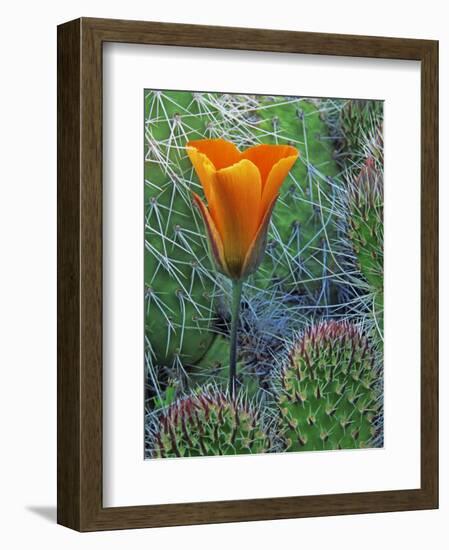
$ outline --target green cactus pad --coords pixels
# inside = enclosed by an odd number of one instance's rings
[[[244,399],[231,400],[225,393],[215,390],[203,390],[195,394],[178,400],[160,414],[153,438],[153,458],[210,456],[244,454],[264,453],[268,451],[271,445],[269,436],[262,427],[258,412]]]
[[[377,375],[375,367],[375,356],[368,339],[358,327],[346,321],[322,321],[306,330],[290,351],[288,362],[281,375],[281,388],[279,400],[281,423],[288,451],[307,451],[362,448],[369,447],[376,432],[374,421],[379,406],[376,388]]]
[[[368,157],[357,178],[351,182],[349,191],[348,236],[352,244],[359,269],[368,286],[369,291],[372,297],[373,306],[371,309],[379,329],[383,331],[383,286],[384,282],[383,271],[383,174],[381,165],[372,157]]]
[[[207,244],[203,234],[202,223],[192,204],[191,197],[193,169],[185,151],[185,143],[191,139],[199,139],[207,133],[212,119],[218,115],[218,109],[203,111],[199,95],[188,92],[172,92],[166,93],[154,91],[147,93],[145,101],[145,221],[145,284],[146,304],[145,315],[146,335],[151,347],[151,354],[156,364],[170,366],[179,361],[182,365],[194,364],[206,353],[214,339],[212,325],[214,316],[213,297],[215,282],[209,275],[210,265],[207,253]]]
[[[274,102],[267,97],[261,99],[261,107],[258,112],[262,118],[258,126],[262,131],[261,140],[267,143],[288,143],[298,148],[300,156],[281,188],[280,196],[273,212],[273,228],[269,235],[268,252],[264,261],[255,278],[258,284],[264,287],[269,286],[275,281],[280,282],[286,292],[295,291],[311,294],[322,289],[329,295],[329,288],[325,288],[329,277],[335,268],[329,249],[329,244],[335,237],[335,230],[332,179],[338,175],[338,167],[333,157],[333,145],[327,136],[328,130],[317,103],[303,98]]]

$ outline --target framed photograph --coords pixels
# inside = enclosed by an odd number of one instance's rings
[[[438,43],[434,41],[82,18],[58,27],[58,523],[80,531],[86,531],[426,509],[438,507],[437,205],[438,163]]]

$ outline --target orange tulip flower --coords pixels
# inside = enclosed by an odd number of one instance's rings
[[[242,152],[231,142],[221,139],[207,139],[187,142],[187,152],[204,190],[207,206],[203,202],[198,195],[194,193],[194,199],[203,217],[209,240],[211,252],[219,271],[234,280],[241,280],[257,270],[263,258],[266,246],[267,233],[272,211],[282,184],[298,157],[298,150],[291,146],[262,144],[251,147]]]

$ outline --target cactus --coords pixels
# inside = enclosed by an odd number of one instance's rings
[[[212,378],[214,385],[225,388],[228,380],[229,348],[229,342],[227,338],[218,334],[207,352],[196,364],[189,369],[189,374],[193,387],[207,385]]]
[[[214,283],[208,278],[203,265],[205,250],[199,229],[199,221],[193,213],[188,191],[182,176],[188,177],[190,166],[183,151],[187,126],[192,136],[198,135],[199,128],[208,124],[199,113],[199,107],[190,94],[180,92],[172,93],[169,99],[160,92],[154,92],[146,97],[145,225],[145,285],[146,307],[146,334],[151,346],[151,352],[156,364],[171,366],[181,357],[184,363],[193,363],[203,356],[213,341],[213,333],[209,330],[212,313],[210,294],[213,290]]]
[[[383,116],[383,102],[378,100],[358,100],[354,99],[345,101],[340,109],[329,109],[326,119],[330,127],[334,140],[337,151],[335,157],[340,165],[349,175],[349,177],[357,177],[360,167],[363,163],[369,152],[367,146],[373,134],[382,126]]]
[[[378,373],[375,362],[375,355],[368,338],[359,327],[346,321],[337,321],[329,320],[310,326],[293,346],[289,353],[288,359],[281,373],[281,384],[279,402],[280,413],[287,450],[292,451],[351,449],[371,446],[376,433],[375,420],[379,408]]]
[[[259,413],[255,409],[245,398],[239,398],[232,400],[224,393],[219,390],[209,388],[180,399],[161,412],[157,419],[150,441],[151,455],[155,458],[209,456],[260,453],[269,452],[271,445],[270,438],[262,425]]]
[[[382,173],[379,173],[372,158],[368,158],[365,164],[350,191],[349,202],[348,235],[352,243],[360,271],[367,283],[373,298],[373,313],[379,328],[383,326],[382,318],[383,306],[383,182]]]
[[[206,354],[215,339],[217,315],[215,302],[224,292],[221,282],[212,269],[207,252],[207,244],[199,214],[192,208],[191,191],[200,189],[185,151],[185,143],[190,140],[221,135],[240,121],[244,121],[253,102],[252,98],[215,94],[201,94],[186,92],[147,91],[145,98],[145,253],[144,257],[145,299],[145,333],[146,343],[147,389],[150,395],[159,395],[169,377],[179,378],[187,386],[189,366],[198,363]]]
[[[320,111],[319,102],[301,98],[267,98],[260,99],[261,106],[258,112],[263,118],[258,125],[261,131],[261,140],[270,143],[291,143],[300,149],[300,157],[291,171],[281,190],[281,195],[274,211],[267,256],[255,278],[256,284],[264,288],[276,282],[282,289],[284,293],[293,292],[307,295],[320,303],[328,304],[331,299],[330,281],[335,267],[329,248],[329,242],[335,238],[334,224],[333,178],[338,174],[338,168],[333,158],[333,148],[331,142],[326,138],[327,128]]]
[[[207,242],[200,216],[192,206],[191,190],[203,194],[185,150],[186,141],[211,137],[222,137],[232,141],[241,149],[259,143],[292,143],[300,150],[301,156],[283,186],[272,217],[266,255],[260,268],[244,286],[239,337],[239,380],[243,394],[256,398],[265,419],[278,412],[274,380],[279,370],[278,357],[284,353],[292,338],[323,317],[338,319],[351,316],[369,335],[369,354],[375,356],[373,372],[380,378],[380,356],[368,321],[373,318],[382,332],[382,184],[380,176],[372,189],[370,158],[374,160],[374,172],[382,174],[381,142],[372,139],[381,122],[378,106],[349,100],[316,100],[307,98],[162,91],[148,91],[145,95],[145,286],[146,426],[150,427],[152,444],[146,456],[161,456],[169,451],[165,447],[156,452],[154,433],[167,438],[172,432],[164,432],[164,426],[172,428],[186,412],[180,404],[191,401],[193,410],[205,414],[198,397],[205,393],[230,419],[243,403],[223,405],[227,398],[221,391],[227,380],[230,289],[226,280],[214,270],[207,252]],[[377,418],[363,426],[358,443],[368,444],[367,431],[381,424],[381,407],[376,400]],[[341,443],[345,448],[356,445],[347,434]],[[362,131],[353,120],[356,116],[364,122]],[[183,452],[202,454],[184,445]],[[224,448],[211,450],[211,454],[222,454]],[[216,390],[201,390],[213,383]]]
[[[336,150],[335,156],[341,169],[341,183],[337,190],[337,209],[340,213],[339,220],[338,238],[333,244],[333,249],[337,250],[341,271],[335,278],[342,307],[334,309],[334,314],[341,316],[350,316],[363,322],[376,339],[376,347],[382,348],[383,332],[383,136],[383,101],[347,100],[342,103],[335,103],[335,100],[325,100],[326,119]]]
[[[348,255],[350,261],[355,267],[359,274],[351,278],[351,283],[360,290],[361,313],[365,308],[365,316],[371,320],[379,341],[383,341],[383,168],[382,135],[380,127],[375,134],[367,138],[365,145],[366,156],[356,176],[347,177],[347,191],[344,200],[346,207],[346,247],[351,251]]]
[[[249,294],[271,291],[276,280],[283,299],[291,293],[306,293],[312,304],[329,302],[329,282],[332,269],[329,265],[328,237],[326,230],[331,232],[328,177],[336,174],[329,144],[321,137],[326,128],[317,106],[310,101],[294,98],[179,92],[147,91],[145,99],[145,297],[146,358],[149,389],[157,393],[167,377],[180,377],[187,385],[189,367],[201,362],[215,339],[216,325],[222,317],[216,302],[227,304],[226,286],[213,270],[207,254],[207,245],[199,216],[192,208],[190,191],[201,189],[184,150],[186,141],[208,137],[223,137],[234,140],[240,148],[260,142],[280,142],[293,141],[301,150],[302,158],[284,186],[281,199],[276,206],[267,257]]]

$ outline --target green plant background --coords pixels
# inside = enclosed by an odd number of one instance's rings
[[[383,446],[383,148],[382,139],[383,103],[372,101],[176,91],[145,90],[145,138],[145,274],[145,444],[146,458],[313,450]],[[230,310],[230,282],[215,271],[208,256],[206,238],[199,214],[192,204],[192,190],[202,195],[202,190],[184,148],[188,140],[220,137],[232,141],[241,149],[260,143],[290,143],[299,149],[301,155],[283,185],[271,221],[266,255],[260,268],[244,285],[238,340],[238,367],[240,388],[238,402],[232,402],[226,392],[228,367]],[[317,326],[335,326],[340,336],[335,340],[323,328],[313,345],[313,368],[307,336]],[[293,379],[306,373],[310,380],[310,400],[298,395],[304,383]],[[351,379],[351,391],[334,394],[346,377]],[[318,433],[301,446],[301,434],[307,425],[307,433]],[[297,389],[286,391],[285,380]],[[208,419],[198,423],[198,414]]]

